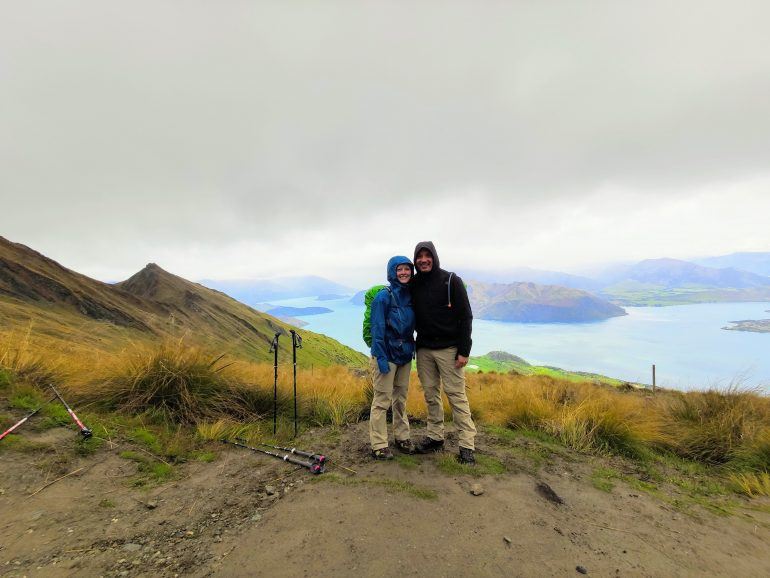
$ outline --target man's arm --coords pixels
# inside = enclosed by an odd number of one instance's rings
[[[458,324],[458,358],[464,358],[461,367],[466,364],[471,351],[472,341],[471,337],[472,329],[472,312],[466,288],[460,277],[455,275],[452,280],[452,305],[456,312]]]

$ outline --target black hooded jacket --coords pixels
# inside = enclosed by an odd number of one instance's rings
[[[419,250],[428,249],[433,254],[433,269],[427,273],[421,273],[415,266],[416,274],[411,286],[413,308],[415,313],[417,334],[416,343],[417,348],[439,349],[456,346],[460,356],[469,357],[471,348],[472,313],[466,289],[460,277],[440,268],[439,258],[432,242],[418,242],[414,252],[415,261]]]

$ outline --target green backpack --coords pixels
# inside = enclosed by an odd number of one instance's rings
[[[371,322],[371,306],[375,297],[381,290],[385,289],[392,295],[390,287],[385,285],[375,285],[366,291],[364,298],[365,309],[363,323],[363,338],[368,347],[372,347]]]

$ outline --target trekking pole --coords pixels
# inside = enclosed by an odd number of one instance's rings
[[[316,460],[312,462],[299,459],[289,454],[283,455],[266,450],[249,446],[239,442],[223,439],[222,438],[222,443],[228,444],[271,456],[282,460],[286,462],[298,465],[309,469],[311,473],[316,475],[324,473],[325,467],[324,463]]]
[[[55,395],[54,397],[49,400],[32,412],[27,415],[12,426],[0,435],[0,440],[1,440],[18,428],[25,423],[25,422],[36,414],[52,401],[56,399]]]
[[[274,423],[273,434],[275,435],[277,431],[277,390],[278,368],[278,345],[280,333],[276,332],[272,341],[270,349],[270,352],[274,352]]]
[[[92,431],[84,425],[52,384],[49,384],[49,386],[54,392],[58,398],[62,403],[72,418],[78,426],[80,428],[80,432],[84,439],[90,438],[92,435]]]
[[[305,451],[295,448],[291,448],[278,446],[260,442],[258,445],[266,446],[271,448],[290,452],[290,453],[306,457],[313,459],[316,462],[323,464],[327,461],[325,455]],[[238,437],[238,441],[244,442],[246,441]]]
[[[302,337],[293,329],[289,331],[292,335],[293,363],[293,382],[294,404],[294,437],[297,437],[298,431],[297,399],[297,349],[302,347]]]

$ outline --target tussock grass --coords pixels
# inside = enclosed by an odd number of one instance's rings
[[[662,412],[667,435],[667,445],[677,454],[685,458],[711,464],[728,464],[738,469],[770,471],[770,399],[751,390],[743,391],[736,388],[729,388],[723,391],[712,390],[704,392],[672,393],[667,396]]]
[[[272,405],[272,397],[264,388],[254,387],[239,378],[221,355],[215,355],[179,341],[171,341],[154,348],[141,345],[115,359],[103,369],[105,376],[100,382],[78,390],[79,397],[104,409],[136,415],[144,415],[166,424],[192,424],[228,416],[239,420],[265,414]]]
[[[664,441],[659,416],[647,408],[643,397],[634,393],[624,393],[590,384],[561,381],[548,377],[533,377],[485,374],[476,378],[484,381],[480,387],[468,387],[471,404],[481,421],[493,425],[522,430],[539,431],[550,435],[569,447],[582,452],[615,453],[636,457],[644,453],[646,447],[657,445]]]
[[[52,378],[63,379],[62,391],[98,436],[109,439],[116,433],[173,462],[191,454],[194,444],[212,440],[243,438],[251,443],[272,438],[273,374],[272,365],[222,357],[218,352],[207,351],[179,340],[156,345],[138,344],[118,353],[95,352],[36,336],[33,341],[28,332],[0,335],[0,393],[14,412],[31,411],[48,398],[42,387]],[[644,464],[653,459],[676,459],[694,467],[698,463],[746,495],[761,495],[770,470],[770,397],[733,387],[726,390],[688,393],[629,391],[583,382],[572,382],[544,375],[488,374],[467,374],[468,393],[475,420],[501,440],[529,453],[530,445],[544,454],[533,458],[536,462],[549,457],[543,448],[569,447],[579,452],[624,455]],[[372,394],[372,376],[340,366],[298,370],[299,414],[303,424],[338,428],[362,419],[368,411]],[[291,364],[280,365],[278,389],[279,431],[276,440],[287,439],[293,434],[293,393]],[[406,410],[412,419],[425,419],[426,412],[422,389],[413,370]],[[67,423],[67,415],[61,410],[45,409],[35,421],[43,428]],[[194,428],[197,440],[189,441],[190,428]],[[452,415],[444,397],[447,420]],[[704,488],[683,488],[689,491],[705,492]],[[521,436],[533,438],[522,444]]]
[[[770,496],[770,473],[764,472],[758,473],[736,473],[730,474],[729,478],[733,486],[736,491],[750,497],[761,496]]]
[[[50,343],[36,343],[32,337],[33,325],[31,322],[24,331],[10,331],[0,334],[0,387],[4,387],[15,381],[21,381],[40,386],[53,382],[59,382],[66,372],[65,354],[57,348],[52,349]]]
[[[233,440],[238,439],[243,439],[250,443],[255,442],[263,438],[267,433],[267,425],[259,422],[243,423],[234,420],[226,419],[220,419],[213,422],[209,422],[201,423],[196,426],[196,434],[199,439],[206,441],[219,441],[225,439]]]

